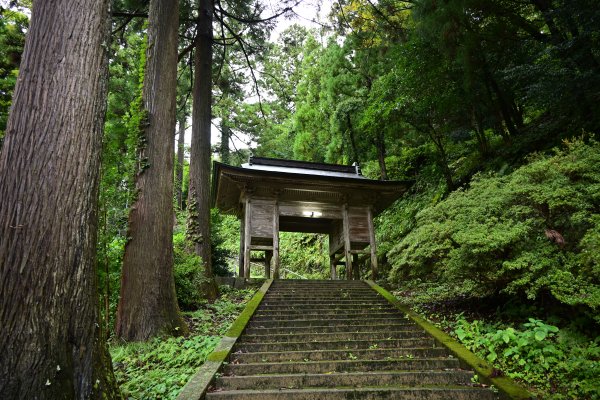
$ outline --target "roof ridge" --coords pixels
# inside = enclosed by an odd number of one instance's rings
[[[255,165],[272,166],[288,168],[295,168],[328,171],[350,173],[362,176],[357,163],[351,166],[347,165],[321,163],[305,161],[280,159],[275,158],[257,157],[252,156],[249,160],[249,165]]]

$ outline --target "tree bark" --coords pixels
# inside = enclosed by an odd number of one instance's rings
[[[229,121],[226,117],[222,117],[221,124],[221,139],[220,150],[221,162],[226,164],[230,164],[230,153],[229,144],[231,133],[229,125]]]
[[[385,140],[385,136],[383,130],[379,130],[381,131],[377,133],[376,144],[377,154],[380,171],[380,176],[381,180],[388,180],[387,168],[385,160],[386,154]]]
[[[151,0],[149,11],[148,42],[146,53],[146,64],[142,97],[144,108],[148,116],[148,123],[144,130],[143,148],[139,152],[146,167],[141,168],[136,177],[137,198],[132,207],[129,218],[129,241],[125,248],[121,280],[121,294],[117,312],[116,335],[126,340],[143,340],[162,334],[181,334],[188,330],[179,313],[175,291],[173,271],[173,199],[173,159],[174,147],[172,133],[175,129],[176,115],[178,0]]]
[[[56,0],[52,1],[34,1],[32,17],[7,127],[4,147],[0,155],[0,324],[0,398],[7,399],[111,399],[120,397],[113,372],[100,319],[96,262],[96,247],[98,216],[98,195],[103,122],[106,106],[109,18],[109,1],[83,0],[78,1]]]
[[[177,205],[179,210],[183,210],[183,170],[184,160],[185,132],[186,114],[182,113],[178,123],[179,127],[177,150],[176,180],[175,182],[176,186],[176,193]]]
[[[198,34],[195,45],[192,126],[192,137],[190,153],[190,181],[188,199],[189,220],[188,225],[188,236],[194,244],[195,253],[202,258],[204,276],[202,288],[203,295],[209,300],[214,300],[218,294],[218,289],[213,276],[211,256],[210,215],[211,128],[212,72],[212,51],[213,33],[212,29],[213,7],[212,0],[199,0]]]

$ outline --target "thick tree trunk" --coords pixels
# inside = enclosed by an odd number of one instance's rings
[[[183,168],[184,162],[185,130],[186,116],[184,112],[180,118],[178,123],[179,127],[177,150],[176,180],[175,182],[176,186],[176,193],[177,205],[179,210],[183,210]]]
[[[129,241],[125,248],[121,280],[121,294],[117,313],[116,332],[119,337],[128,340],[144,340],[160,334],[182,334],[188,329],[179,313],[175,291],[173,271],[173,200],[173,157],[174,149],[172,133],[175,129],[176,117],[176,97],[178,6],[178,0],[150,0],[148,38],[143,95],[143,103],[148,116],[148,124],[144,132],[144,147],[140,152],[147,166],[139,171],[136,178],[137,198],[132,207],[129,218]]]
[[[210,207],[211,135],[212,47],[213,36],[212,29],[213,6],[212,0],[199,0],[198,33],[195,47],[192,127],[192,137],[190,153],[190,181],[188,197],[188,208],[189,212],[188,233],[189,237],[194,244],[194,250],[202,259],[204,274],[203,284],[201,289],[205,297],[210,300],[214,300],[218,293],[212,270],[211,253],[210,220]]]
[[[98,194],[103,121],[106,105],[109,17],[109,1],[84,0],[78,1],[57,0],[53,1],[34,1],[33,12],[0,160],[0,294],[0,399],[112,399],[120,397],[113,374],[99,315],[96,266],[96,241],[98,217]]]

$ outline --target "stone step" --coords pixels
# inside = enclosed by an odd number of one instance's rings
[[[356,372],[329,374],[294,374],[260,375],[220,377],[215,381],[218,387],[224,390],[265,389],[295,389],[320,387],[324,388],[341,387],[352,387],[356,388],[365,387],[408,386],[457,385],[470,386],[474,375],[471,371],[455,370],[451,371],[425,371],[393,372]]]
[[[264,352],[277,351],[284,352],[289,351],[326,350],[349,350],[362,349],[397,348],[436,347],[433,338],[427,337],[425,338],[395,339],[375,340],[356,340],[334,341],[296,342],[274,343],[275,342],[261,343],[239,343],[235,345],[234,351],[249,352]]]
[[[230,353],[227,363],[223,364],[214,382],[215,387],[207,394],[206,399],[265,400],[289,399],[306,400],[372,399],[492,400],[500,398],[490,390],[472,385],[473,372],[460,369],[460,361],[415,323],[362,281],[327,281],[275,280]]]
[[[340,287],[326,286],[300,286],[274,287],[270,289],[268,294],[284,292],[300,291],[313,292],[327,292],[331,293],[338,292],[352,292],[352,291],[368,293],[369,290],[373,290],[369,286],[365,285],[359,286],[344,286]]]
[[[287,306],[292,305],[296,306],[309,307],[313,305],[346,305],[350,304],[359,306],[363,307],[367,307],[373,305],[390,305],[385,299],[366,300],[344,299],[331,300],[327,301],[323,301],[312,299],[300,299],[297,301],[287,301],[283,305],[281,301],[275,300],[263,299],[261,305],[275,305],[280,306],[285,305]]]
[[[269,294],[275,293],[292,292],[308,292],[306,293],[315,292],[351,292],[355,291],[360,292],[368,292],[370,286],[364,285],[345,285],[341,286],[325,285],[310,286],[302,285],[296,285],[280,286],[276,287],[272,284],[269,290]]]
[[[328,326],[311,326],[289,327],[259,328],[261,327],[249,327],[243,332],[246,334],[251,334],[255,335],[260,334],[291,334],[314,333],[324,333],[345,332],[349,330],[359,332],[367,331],[380,332],[378,331],[392,332],[396,330],[421,330],[422,328],[415,324],[408,322],[406,323],[398,324],[356,325],[352,326],[348,325]]]
[[[320,316],[324,318],[331,316],[342,316],[351,318],[365,315],[376,316],[383,318],[389,316],[397,316],[398,312],[387,308],[363,309],[365,310],[355,309],[345,309],[318,310],[314,310],[304,309],[279,311],[277,310],[264,310],[258,309],[255,314],[255,318],[272,317],[270,316],[283,317],[287,317],[284,319],[297,319],[298,316]]]
[[[350,359],[373,360],[411,358],[439,358],[448,357],[448,351],[444,348],[390,348],[358,350],[321,350],[299,351],[274,352],[232,353],[230,357],[231,363],[249,363],[295,361],[313,361],[336,360],[346,360]]]
[[[389,340],[392,339],[418,338],[428,337],[424,331],[411,330],[401,331],[377,332],[368,331],[366,332],[341,332],[327,333],[283,334],[254,335],[248,334],[244,334],[240,339],[241,343],[256,343],[275,342],[279,343],[290,342],[304,342],[344,340],[369,340],[373,341],[385,339]]]
[[[348,360],[295,362],[261,363],[229,364],[223,366],[223,375],[228,376],[238,376],[268,374],[294,374],[292,373],[322,374],[347,372],[370,371],[413,371],[434,370],[459,369],[459,361],[454,358],[416,358],[410,359],[391,360]]]
[[[350,326],[369,325],[371,324],[376,325],[389,323],[394,324],[410,323],[408,319],[405,317],[400,316],[392,318],[371,318],[367,317],[361,318],[346,319],[338,318],[332,318],[324,320],[320,318],[307,318],[292,320],[262,319],[253,319],[248,323],[248,328],[255,327],[271,328],[278,327],[297,327],[320,326]]]
[[[267,314],[260,313],[253,317],[253,321],[267,321],[272,320],[283,321],[306,320],[310,320],[314,319],[319,320],[326,320],[330,317],[334,317],[337,319],[358,319],[362,317],[368,317],[368,319],[385,319],[396,320],[403,319],[403,317],[397,313],[393,312],[374,312],[366,314],[358,312],[340,312],[329,315],[324,315],[320,313],[314,313],[306,312],[308,313],[290,315],[283,314],[277,315],[266,313]]]
[[[294,296],[303,297],[311,296],[318,297],[345,297],[354,296],[375,297],[376,293],[372,291],[366,290],[358,290],[351,289],[347,290],[325,290],[321,291],[309,290],[304,291],[302,290],[280,291],[266,294],[265,296],[270,297],[296,297]]]
[[[449,387],[417,388],[390,387],[391,388],[335,388],[325,389],[317,388],[313,389],[263,390],[218,391],[207,394],[207,399],[238,400],[323,400],[386,400],[390,399],[417,400],[450,400],[495,400],[500,398],[490,390],[478,388]]]
[[[392,307],[384,305],[379,305],[367,308],[364,308],[351,305],[337,305],[339,306],[321,305],[315,306],[308,308],[286,305],[282,305],[280,306],[259,306],[257,311],[280,312],[284,311],[287,312],[295,312],[316,311],[353,311],[376,310],[381,310],[399,312]]]
[[[311,285],[309,284],[320,285],[330,285],[337,286],[346,284],[350,285],[351,284],[357,285],[361,284],[366,285],[366,282],[359,280],[352,280],[340,279],[336,280],[326,279],[317,280],[291,279],[280,279],[273,282],[274,285],[283,286],[298,284]]]
[[[307,296],[311,295],[320,296],[339,296],[360,295],[369,296],[375,293],[367,287],[361,288],[345,288],[341,289],[329,288],[308,288],[304,289],[300,288],[293,288],[270,291],[265,296]]]
[[[275,300],[283,302],[293,301],[296,302],[301,300],[318,301],[348,300],[363,301],[376,301],[382,299],[375,296],[369,295],[356,295],[350,294],[345,296],[337,295],[320,295],[308,294],[304,295],[297,294],[293,295],[285,296],[279,295],[265,296],[264,299],[266,301],[271,301]]]

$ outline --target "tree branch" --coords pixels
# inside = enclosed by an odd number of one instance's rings
[[[266,123],[267,120],[266,115],[263,108],[262,101],[262,97],[258,86],[258,82],[250,59],[245,47],[246,44],[243,38],[239,35],[225,22],[221,16],[215,15],[218,20],[236,39],[239,44],[248,66],[253,80],[254,84],[255,91],[259,101],[259,107],[262,116]]]
[[[133,13],[116,11],[110,14],[114,17],[124,17],[133,19],[134,18],[148,18],[148,14],[146,13],[137,12],[137,10],[133,12],[131,12]]]
[[[296,0],[293,6],[289,6],[284,8],[277,13],[271,16],[264,18],[255,19],[251,18],[246,18],[234,15],[224,10],[219,1],[217,1],[218,8],[221,13],[226,16],[239,22],[243,23],[252,24],[268,22],[273,20],[293,10],[293,8],[299,5],[303,0]]]

